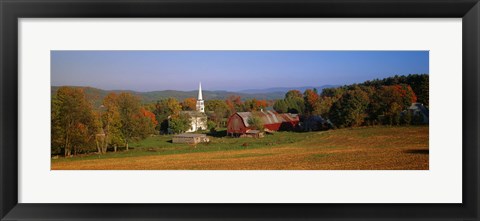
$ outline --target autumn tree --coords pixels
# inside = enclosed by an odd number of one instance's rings
[[[150,121],[153,125],[157,125],[158,124],[158,120],[157,122],[155,114],[148,110],[143,107],[140,110],[141,114],[146,118],[150,120]]]
[[[188,111],[192,111],[196,110],[196,101],[197,103],[196,99],[192,98],[186,98],[181,104],[182,110]]]
[[[157,128],[158,130],[166,132],[168,128],[168,121],[169,117],[176,116],[178,116],[180,112],[182,109],[182,107],[178,101],[174,98],[167,98],[169,99],[164,99],[156,102],[155,109],[153,112],[155,114],[158,124]]]
[[[245,111],[259,111],[266,108],[267,106],[267,101],[265,100],[258,100],[254,98],[253,99],[249,99],[244,102],[243,105]]]
[[[320,99],[319,94],[314,91],[316,90],[307,89],[304,93],[305,115],[316,115],[320,114]]]
[[[242,101],[241,102],[241,97],[236,95],[231,95],[225,101],[229,108],[232,114],[233,113],[243,111],[244,111],[244,107]]]
[[[52,137],[52,146],[60,146],[63,150],[65,156],[75,155],[83,148],[88,148],[93,142],[99,126],[94,113],[91,103],[88,102],[82,89],[70,87],[60,87],[56,93],[52,100],[51,119],[52,123],[52,129],[51,133]]]
[[[124,92],[118,95],[117,99],[117,103],[119,111],[121,125],[120,130],[127,152],[129,147],[129,142],[133,140],[138,135],[139,131],[139,125],[140,125],[138,121],[141,120],[138,116],[140,112],[140,107],[141,107],[139,98],[129,93]]]
[[[372,97],[372,101],[369,107],[368,113],[369,113],[371,119],[376,119],[382,123],[385,124],[391,125],[400,123],[400,116],[402,111],[407,109],[411,104],[411,103],[416,102],[416,96],[410,86],[406,85],[393,85],[389,86],[382,86],[377,89],[375,94]]]
[[[406,76],[401,76],[397,75],[383,79],[377,79],[369,81],[362,83],[362,85],[369,86],[374,86],[379,89],[381,86],[388,86],[405,84],[410,86],[417,97],[417,101],[427,106],[429,105],[429,74],[411,74]]]
[[[118,95],[114,93],[109,93],[103,100],[103,112],[101,117],[105,139],[104,146],[100,149],[99,153],[105,153],[107,149],[108,145],[112,145],[114,148],[115,153],[119,144],[120,146],[123,139],[121,131],[121,127],[122,127],[119,109],[118,102]]]
[[[224,118],[228,117],[231,113],[229,108],[225,101],[221,100],[207,100],[205,103],[205,107],[210,120],[211,120],[215,123],[216,127],[220,127],[220,124]]]
[[[158,123],[154,114],[143,107],[141,107],[138,114],[134,116],[136,125],[135,124],[136,132],[136,136],[141,139],[145,139],[148,135],[153,134],[155,133],[155,129]]]

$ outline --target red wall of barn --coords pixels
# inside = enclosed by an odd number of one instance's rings
[[[292,121],[288,122],[279,123],[271,124],[265,124],[264,127],[269,130],[276,131],[280,130],[283,123],[283,126],[287,126],[288,124],[289,128],[287,129],[292,129],[296,127],[298,123],[298,121]],[[286,129],[285,127],[284,129]]]
[[[276,123],[274,124],[265,124],[264,127],[269,130],[276,131],[280,129],[281,123]]]
[[[247,128],[245,126],[242,119],[239,115],[235,114],[229,118],[227,125],[227,132],[230,133],[246,133]]]

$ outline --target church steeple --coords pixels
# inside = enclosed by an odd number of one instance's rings
[[[196,106],[196,110],[200,112],[204,113],[204,103],[202,95],[201,81],[199,84],[199,88],[197,101]]]
[[[202,95],[201,81],[199,84],[198,99],[196,100],[203,100]]]

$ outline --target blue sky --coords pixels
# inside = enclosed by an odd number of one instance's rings
[[[53,86],[89,86],[107,90],[112,90],[116,89],[141,91],[174,90],[196,90],[201,80],[203,90],[222,90],[235,91],[249,89],[261,89],[275,87],[291,87],[333,85],[340,85],[358,83],[376,78],[383,78],[395,75],[401,75],[429,73],[429,51],[424,51],[51,51],[51,81]]]

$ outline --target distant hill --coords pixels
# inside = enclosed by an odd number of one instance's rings
[[[159,100],[171,97],[175,98],[180,101],[184,100],[186,98],[196,98],[198,94],[198,90],[190,91],[184,91],[168,90],[160,91],[144,92],[140,92],[128,90],[104,90],[96,88],[90,87],[80,87],[74,86],[83,89],[88,99],[93,101],[95,106],[100,106],[104,97],[111,92],[119,93],[124,92],[128,92],[136,95],[140,97],[144,103],[148,103],[155,102]],[[213,91],[203,90],[203,98],[206,100],[217,99],[224,100],[231,95],[235,95],[239,96],[243,99],[252,99],[252,98],[269,100],[280,99],[284,97],[285,93],[280,91],[276,92],[254,93],[231,92],[227,91]],[[51,91],[52,95],[55,94],[59,87],[60,86],[52,86]]]
[[[302,92],[303,92],[307,89],[311,89],[315,88],[320,92],[323,90],[321,89],[327,88],[340,87],[337,85],[324,85],[322,86],[314,86],[294,87],[278,87],[262,89],[252,89],[237,91],[240,93],[253,94],[262,93],[266,93],[281,92],[284,94],[289,91],[292,90],[298,90]]]

